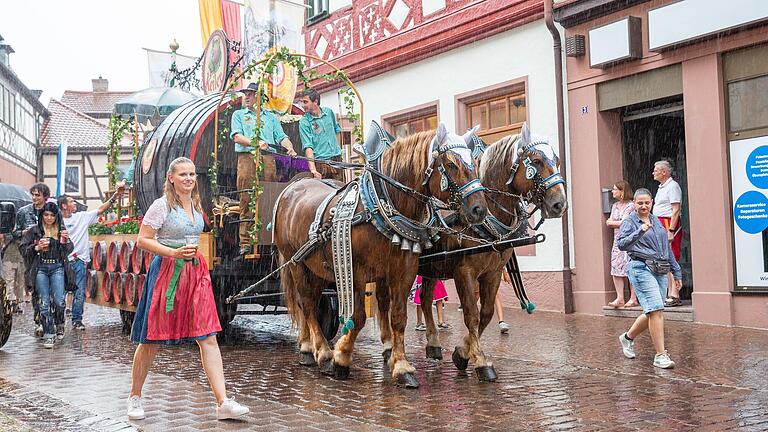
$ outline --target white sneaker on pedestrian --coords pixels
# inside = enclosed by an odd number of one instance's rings
[[[634,349],[634,340],[629,340],[625,337],[627,334],[626,332],[619,336],[619,340],[622,348],[623,353],[625,357],[633,360],[636,356]]]
[[[127,415],[129,420],[141,420],[145,418],[145,413],[143,407],[142,400],[141,396],[130,396],[127,401]]]
[[[675,362],[671,360],[666,350],[664,352],[655,355],[653,366],[660,368],[666,369],[670,369],[675,367]]]
[[[218,420],[233,419],[241,417],[245,415],[250,411],[249,408],[242,405],[235,401],[234,398],[226,398],[222,404],[216,407],[216,415]]]
[[[510,325],[508,324],[504,321],[499,321],[499,329],[501,334],[506,334],[508,333],[510,329]]]
[[[43,339],[43,347],[47,349],[51,349],[54,347],[55,343],[55,337],[48,337]]]

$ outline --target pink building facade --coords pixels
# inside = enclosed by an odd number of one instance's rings
[[[655,193],[657,186],[650,175],[655,160],[669,160],[684,191],[682,218],[684,232],[682,259],[685,283],[683,298],[692,301],[694,322],[768,329],[768,217],[763,200],[768,191],[762,179],[768,176],[768,156],[761,157],[768,149],[768,9],[764,1],[738,0],[723,2],[661,0],[643,1],[577,0],[558,3],[555,15],[558,22],[565,27],[567,51],[567,109],[570,149],[570,191],[572,198],[574,265],[573,299],[576,312],[600,314],[603,306],[615,296],[610,274],[610,251],[614,233],[606,227],[604,191],[620,179],[628,179],[634,188],[647,187]],[[756,204],[748,200],[758,196]]]

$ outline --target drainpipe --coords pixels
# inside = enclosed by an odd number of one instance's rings
[[[567,168],[565,142],[565,130],[563,84],[563,73],[561,36],[554,22],[553,15],[553,0],[544,0],[544,17],[545,23],[551,34],[553,39],[555,81],[557,113],[558,144],[561,161],[561,175],[567,181]],[[563,280],[564,309],[565,313],[574,313],[571,260],[570,256],[569,227],[568,218],[565,214],[561,219],[562,228]]]

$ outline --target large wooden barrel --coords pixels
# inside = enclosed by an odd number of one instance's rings
[[[92,258],[91,265],[93,269],[98,271],[102,271],[106,269],[107,243],[103,241],[94,242],[92,250]]]
[[[109,243],[107,249],[106,270],[109,272],[114,272],[118,271],[119,267],[119,258],[120,252],[122,245],[122,241],[113,241]]]
[[[121,272],[131,272],[133,263],[132,258],[133,258],[134,242],[132,241],[127,241],[122,244],[119,255],[119,267]]]
[[[101,284],[101,280],[96,270],[88,270],[86,274],[86,289],[85,293],[86,297],[91,299],[95,298],[99,289]]]
[[[137,279],[136,284],[136,305],[138,305],[138,302],[141,297],[146,279],[146,274],[140,274],[135,278]]]
[[[113,273],[104,271],[106,272],[102,272],[102,280],[100,286],[101,290],[102,298],[104,302],[112,302],[112,285],[114,280]]]
[[[137,293],[136,284],[138,278],[132,273],[126,273],[121,276],[123,284],[122,288],[124,301],[127,305],[132,306],[136,305],[138,301]]]
[[[211,216],[211,190],[208,169],[211,164],[214,144],[214,119],[217,106],[219,111],[220,132],[222,136],[221,127],[230,128],[231,116],[234,111],[241,108],[239,97],[232,101],[230,96],[226,96],[222,105],[218,106],[221,92],[210,94],[179,107],[161,122],[151,133],[147,134],[139,152],[136,166],[134,186],[139,207],[145,212],[154,200],[162,196],[166,177],[166,172],[170,162],[179,157],[186,157],[195,162],[202,204],[207,215]],[[234,142],[227,136],[220,144],[218,156],[219,161],[218,184],[224,190],[236,190],[236,155],[234,151]],[[296,151],[301,153],[301,144],[298,128],[298,121],[283,124],[283,128],[293,144]],[[293,113],[299,114],[300,110]]]

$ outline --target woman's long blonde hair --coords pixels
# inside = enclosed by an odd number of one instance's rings
[[[177,167],[182,164],[190,164],[194,166],[194,162],[188,158],[184,157],[179,157],[170,162],[166,175],[166,179],[164,187],[164,191],[169,209],[170,210],[176,207],[184,208],[179,196],[176,192],[172,183],[169,178],[169,176],[175,173]],[[195,179],[195,185],[191,193],[192,202],[194,209],[201,213],[203,212],[200,197],[197,179]]]

